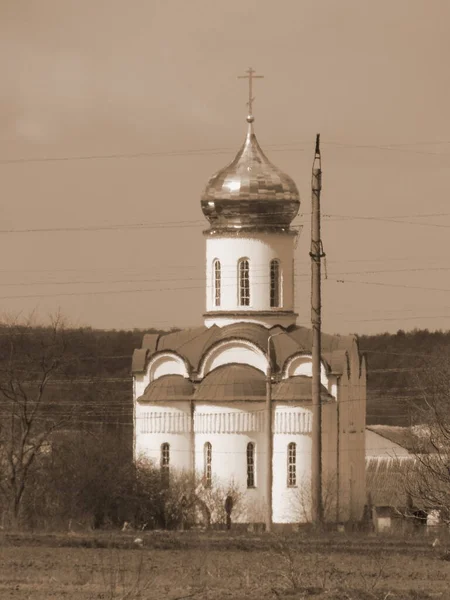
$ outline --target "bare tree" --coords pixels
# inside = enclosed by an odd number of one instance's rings
[[[0,324],[0,463],[1,467],[0,488],[3,498],[4,508],[11,524],[18,526],[21,505],[31,470],[37,458],[46,448],[53,432],[64,427],[71,421],[73,414],[73,404],[61,402],[57,389],[50,384],[58,377],[67,378],[67,366],[70,362],[67,335],[63,319],[59,315],[51,319],[50,325],[45,327],[36,327],[33,317],[24,322],[10,320]]]
[[[311,481],[309,477],[305,476],[299,479],[298,486],[294,491],[295,493],[291,499],[290,506],[295,518],[296,522],[301,523],[312,523],[312,514],[311,509],[312,505],[311,486]],[[333,522],[336,518],[338,492],[337,485],[337,474],[334,472],[329,474],[325,474],[322,479],[322,500],[324,519],[325,522]]]
[[[411,414],[411,440],[413,459],[404,463],[402,475],[405,490],[410,499],[410,503],[417,509],[427,512],[439,510],[442,520],[450,522],[450,353],[442,349],[427,361],[417,375],[416,382],[420,392],[420,398],[414,404]]]

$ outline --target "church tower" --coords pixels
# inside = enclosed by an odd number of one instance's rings
[[[252,113],[252,80],[255,72],[249,68],[247,77],[249,81],[249,113],[247,117],[248,128],[245,141],[233,161],[210,178],[201,198],[201,206],[210,226],[204,233],[206,240],[206,312],[204,316],[206,327],[216,325],[220,327],[239,322],[247,322],[259,324],[269,328],[275,325],[286,327],[295,324],[296,316],[294,309],[294,246],[297,232],[290,227],[292,221],[298,213],[300,203],[298,190],[293,180],[272,164],[261,149],[254,132],[254,117]]]

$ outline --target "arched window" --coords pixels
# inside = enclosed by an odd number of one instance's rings
[[[292,442],[288,444],[287,469],[287,483],[288,487],[294,487],[297,485],[296,468],[296,444]]]
[[[212,483],[212,446],[210,442],[206,442],[204,445],[204,483],[205,487],[211,487]]]
[[[275,259],[270,261],[270,307],[280,307],[280,265],[279,260]]]
[[[221,306],[221,265],[220,260],[216,259],[213,264],[214,289],[214,306]]]
[[[161,446],[161,455],[160,459],[161,475],[162,479],[165,484],[169,484],[169,474],[170,452],[170,447],[168,443],[163,443]]]
[[[249,260],[245,258],[239,259],[238,268],[238,284],[239,306],[250,306],[250,292],[249,269]]]
[[[255,444],[251,442],[247,444],[247,488],[255,488]]]

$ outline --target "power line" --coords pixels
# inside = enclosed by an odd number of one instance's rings
[[[131,159],[158,157],[181,157],[228,154],[236,151],[236,147],[217,147],[213,148],[202,148],[194,149],[138,152],[130,153],[90,154],[70,156],[36,157],[24,157],[0,159],[0,164],[15,164],[61,162],[98,160]],[[439,156],[448,156],[448,153],[424,151],[408,148],[408,146],[427,145],[443,145],[450,144],[448,141],[389,144],[382,145],[378,144],[355,144],[331,141],[322,141],[324,145],[339,148],[362,149],[370,149],[426,155]],[[277,144],[268,144],[264,145],[272,151],[303,152],[306,148],[299,148],[295,146],[311,146],[311,141],[295,141]]]
[[[348,284],[346,283],[354,284],[358,284],[378,286],[387,287],[392,287],[410,289],[424,290],[429,291],[450,292],[450,288],[436,288],[428,286],[417,286],[405,284],[398,284],[392,283],[363,281],[343,279],[339,279],[333,280],[329,278],[324,281],[331,281],[342,284]]]
[[[235,147],[221,148],[211,148],[163,151],[128,153],[93,154],[70,156],[38,157],[22,158],[0,159],[0,164],[15,164],[38,163],[61,162],[100,160],[123,159],[134,159],[156,157],[179,157],[198,156],[228,154],[236,151]],[[275,152],[280,151],[289,151],[302,152],[305,148],[285,147],[282,146],[289,146],[306,145],[310,142],[291,142],[293,143],[271,144],[265,146]]]
[[[194,228],[209,227],[208,223],[206,219],[198,219],[196,220],[187,220],[171,221],[151,223],[144,222],[132,223],[122,223],[103,225],[87,225],[32,228],[12,229],[1,229],[0,234],[50,233],[51,232],[96,232],[103,231],[140,230],[169,228]],[[450,225],[434,223],[427,223],[401,220],[408,218],[422,218],[432,216],[449,216],[450,213],[431,213],[427,214],[414,214],[399,216],[353,215],[325,214],[323,216],[329,220],[364,220],[434,227],[445,228],[450,228]],[[308,213],[302,213],[295,218],[301,218],[310,214]],[[291,225],[291,229],[294,229],[302,224],[301,220],[297,225]],[[279,216],[279,213],[266,213],[268,215]]]
[[[364,216],[350,215],[339,215],[324,215],[324,217],[328,217],[330,220],[337,221],[349,221],[353,220],[376,221],[406,225],[411,225],[431,227],[442,228],[450,228],[450,225],[434,223],[427,223],[411,221],[405,221],[400,218],[392,217]],[[409,218],[414,218],[412,214]]]

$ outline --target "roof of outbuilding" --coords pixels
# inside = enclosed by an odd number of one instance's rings
[[[180,401],[192,398],[194,391],[194,386],[189,380],[180,375],[165,375],[150,383],[146,388],[143,395],[137,400],[141,402],[153,402],[176,401]]]
[[[202,359],[206,353],[214,344],[229,339],[243,339],[251,342],[266,353],[269,336],[275,333],[280,334],[272,337],[271,352],[274,371],[280,371],[289,357],[302,352],[307,353],[311,352],[312,346],[312,334],[311,330],[301,326],[293,326],[286,329],[279,326],[269,329],[259,324],[242,322],[220,327],[214,325],[210,327],[203,326],[159,335],[156,339],[154,335],[144,337],[142,350],[133,361],[133,373],[142,372],[145,366],[142,352],[145,350],[146,361],[154,352],[167,351],[173,351],[185,359],[191,366],[194,371],[198,371]],[[334,372],[343,372],[346,364],[346,352],[349,352],[355,342],[355,336],[346,336],[322,334],[322,355]]]
[[[194,400],[201,401],[264,401],[266,398],[266,377],[262,372],[251,366],[239,364],[228,364],[217,368],[210,372],[202,381],[198,386],[194,396]]]
[[[407,458],[401,460],[395,459],[385,459],[371,458],[366,460],[366,486],[367,500],[374,506],[386,506],[404,508],[407,504],[407,496],[402,483],[402,479],[406,469],[409,468],[408,464],[411,459]]]
[[[365,428],[373,432],[398,445],[412,453],[433,453],[435,450],[429,441],[428,436],[421,436],[417,435],[417,432],[408,427],[379,425],[372,425]]]
[[[282,401],[312,401],[312,391],[311,378],[306,376],[295,376],[283,380],[276,384],[272,397],[273,400]],[[331,395],[323,385],[321,385],[321,400],[325,402],[332,399]]]

